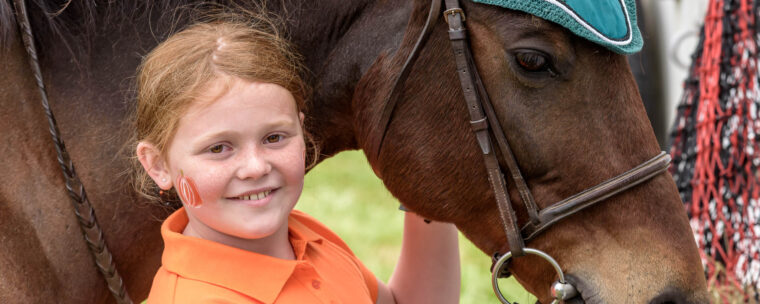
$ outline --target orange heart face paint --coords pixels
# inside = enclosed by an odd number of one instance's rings
[[[202,200],[198,191],[198,189],[194,181],[191,177],[187,177],[181,172],[176,181],[177,192],[183,202],[189,206],[196,208],[200,207],[202,203]]]

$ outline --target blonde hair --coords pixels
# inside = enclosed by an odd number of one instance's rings
[[[279,85],[292,92],[298,111],[305,111],[309,89],[302,77],[303,72],[301,56],[293,51],[289,42],[281,36],[275,23],[265,16],[224,14],[194,24],[172,35],[149,53],[138,68],[137,83],[137,101],[132,120],[134,133],[131,141],[132,155],[138,142],[143,141],[151,143],[166,157],[167,145],[171,142],[181,117],[192,104],[203,97],[206,90],[216,82],[237,78],[251,82],[265,82]],[[132,157],[133,184],[136,191],[145,197],[155,201],[177,201],[176,194],[171,191],[168,196],[158,196],[158,188],[136,158]],[[304,134],[312,162],[316,159],[316,146],[305,129]]]

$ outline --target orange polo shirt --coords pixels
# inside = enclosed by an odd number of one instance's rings
[[[179,209],[165,220],[161,228],[165,246],[162,258],[162,265],[155,276],[147,304],[184,303],[331,303],[375,303],[377,296],[377,279],[358,259],[338,236],[313,218],[297,210],[290,213],[288,224],[290,240],[297,260],[284,260],[243,250],[207,240],[186,236],[181,233],[189,222],[184,209]]]

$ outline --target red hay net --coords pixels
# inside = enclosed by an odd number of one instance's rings
[[[674,164],[670,168],[685,204],[696,241],[700,248],[707,277],[713,279],[712,283],[720,286],[733,285],[739,288],[760,289],[760,187],[760,150],[758,146],[760,91],[757,69],[758,61],[759,26],[756,22],[760,12],[754,0],[710,0],[699,46],[694,55],[689,77],[684,84],[684,91],[671,136],[671,152]],[[720,272],[717,263],[724,265],[725,270]]]

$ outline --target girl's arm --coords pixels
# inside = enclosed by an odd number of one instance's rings
[[[435,222],[425,223],[424,219],[411,212],[405,212],[404,233],[401,254],[393,274],[390,279],[388,285],[379,282],[377,304],[394,303],[401,304],[418,303],[459,303],[460,291],[460,267],[457,230],[453,224]]]

